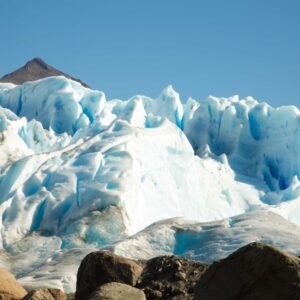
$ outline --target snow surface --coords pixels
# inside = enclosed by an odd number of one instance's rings
[[[25,83],[21,86],[0,83],[0,264],[12,270],[28,288],[44,284],[70,291],[74,290],[76,269],[83,256],[94,249],[109,248],[123,255],[135,258],[145,258],[164,253],[173,253],[207,261],[223,257],[245,244],[254,240],[266,241],[294,253],[298,253],[297,235],[300,223],[300,156],[299,133],[300,123],[299,110],[294,106],[275,108],[250,98],[240,99],[236,96],[229,98],[209,97],[201,102],[191,99],[182,105],[178,94],[168,85],[156,99],[139,95],[127,100],[106,100],[104,93],[83,87],[78,83],[60,76]]]

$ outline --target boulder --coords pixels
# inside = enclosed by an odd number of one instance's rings
[[[143,289],[146,295],[148,300],[161,299],[192,299],[194,296],[194,288],[200,277],[209,265],[204,263],[188,260],[174,256],[161,256],[148,260],[146,263],[142,274],[136,287]]]
[[[94,292],[90,298],[87,299],[92,300],[124,300],[128,299],[133,300],[146,300],[146,297],[143,291],[128,285],[116,282],[112,282],[103,285]]]
[[[132,260],[121,257],[107,251],[97,251],[89,254],[82,261],[78,270],[77,277],[77,282],[75,298],[77,300],[86,300],[97,288],[106,283],[113,282],[125,283],[134,287],[143,270],[142,266]]]
[[[212,264],[200,279],[196,286],[195,299],[199,299],[203,300],[208,299],[222,300],[231,299],[270,299],[274,300],[285,299],[300,299],[300,259],[294,256],[288,254],[268,245],[260,243],[253,243],[241,248],[226,258]]]
[[[64,292],[58,289],[46,288],[44,289],[38,289],[30,291],[23,299],[24,300],[66,300],[68,299]]]
[[[67,299],[68,300],[75,300],[75,293],[68,293],[67,295],[66,293]]]
[[[15,300],[22,299],[27,293],[25,289],[18,283],[13,275],[4,269],[0,268],[0,300]]]

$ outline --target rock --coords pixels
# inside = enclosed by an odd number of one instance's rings
[[[158,290],[154,290],[150,288],[146,287],[145,289],[144,287],[144,292],[146,296],[147,299],[153,299],[157,300],[162,298],[163,294]]]
[[[67,295],[66,293],[67,299],[68,300],[75,300],[75,293],[68,293]]]
[[[54,299],[50,292],[46,289],[37,289],[39,290],[34,290],[29,292],[22,300],[54,300]]]
[[[300,299],[300,259],[294,256],[288,254],[268,245],[260,243],[253,243],[241,248],[226,258],[212,264],[200,279],[196,286],[195,299],[224,299],[270,299],[274,300],[279,299]]]
[[[86,300],[90,294],[96,290],[100,286],[106,283],[113,282],[125,283],[134,287],[143,270],[142,266],[135,261],[118,256],[110,252],[104,251],[98,251],[88,254],[82,261],[78,270],[77,277],[77,284],[75,298],[77,300]]]
[[[0,300],[13,300],[22,299],[27,293],[25,289],[18,283],[13,275],[7,271],[1,268],[0,269]]]
[[[51,294],[54,299],[55,300],[67,300],[68,298],[66,294],[61,290],[60,289],[48,288],[48,290]]]
[[[186,274],[184,272],[180,271],[175,273],[175,278],[179,280],[186,280]]]
[[[148,287],[144,289],[144,293],[145,293],[147,299],[151,299],[156,300],[162,299],[163,295],[159,290],[154,290],[150,288],[148,288]]]
[[[149,260],[145,263],[145,267],[137,285],[137,287],[143,289],[146,295],[147,299],[153,300],[160,299],[192,299],[194,295],[194,286],[206,269],[208,265],[203,263],[185,259],[174,256],[161,256]]]
[[[87,299],[92,300],[125,300],[129,299],[132,300],[147,300],[143,291],[128,285],[116,282],[112,282],[103,285],[94,292],[90,298]]]
[[[50,288],[49,289],[45,288],[47,289],[39,289],[30,291],[23,299],[24,300],[68,300],[67,295],[64,294],[64,292],[58,289],[54,289]]]
[[[28,81],[32,81],[52,76],[64,76],[78,82],[85,87],[88,87],[88,85],[82,82],[82,81],[52,67],[39,58],[35,58],[28,62],[22,67],[9,74],[6,75],[0,78],[0,82],[8,82],[16,84],[21,84]]]

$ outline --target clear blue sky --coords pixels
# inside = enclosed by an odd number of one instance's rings
[[[229,96],[235,94],[242,96],[251,95],[261,101],[267,101],[274,105],[292,104],[300,106],[300,0],[294,0],[181,0],[83,0],[51,0],[46,1],[36,0],[0,0],[0,75],[4,75],[22,65],[28,60],[36,56],[42,58],[51,65],[81,79],[94,88],[104,91],[109,99],[116,98],[126,99],[136,94],[144,94],[154,97],[168,84],[172,84],[184,100],[189,96],[201,100],[210,94],[218,96]]]

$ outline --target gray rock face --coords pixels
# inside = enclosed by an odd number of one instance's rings
[[[146,295],[148,300],[161,299],[192,299],[194,295],[194,287],[201,276],[206,269],[208,265],[204,263],[188,260],[174,256],[160,256],[147,261],[137,287],[143,289]]]
[[[208,299],[221,300],[232,299],[270,299],[274,300],[289,299],[300,299],[300,259],[279,250],[271,246],[259,243],[253,243],[241,248],[225,259],[212,264],[200,279],[197,284],[196,288],[195,299],[199,299],[203,300]]]
[[[135,286],[142,272],[143,268],[135,261],[118,256],[110,252],[101,251],[89,253],[82,261],[77,274],[77,284],[75,298],[77,300],[86,300],[97,288],[106,283],[113,282],[117,282]]]
[[[22,67],[13,72],[6,75],[1,78],[0,82],[8,82],[16,84],[21,84],[27,81],[32,81],[52,76],[64,76],[68,78],[78,82],[84,86],[84,87],[88,87],[88,85],[84,83],[80,80],[73,77],[63,72],[56,69],[45,63],[42,59],[38,58],[34,58],[34,59],[28,62]]]
[[[89,299],[90,300],[124,300],[128,299],[133,300],[147,300],[143,291],[125,284],[115,282],[111,282],[103,285],[95,291]]]
[[[61,290],[57,289],[53,289],[49,288],[51,289],[39,289],[31,291],[22,299],[25,300],[66,300],[68,299],[66,295]]]

